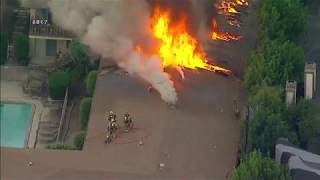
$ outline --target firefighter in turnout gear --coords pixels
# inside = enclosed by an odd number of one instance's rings
[[[128,111],[126,114],[125,112],[124,119],[124,124],[126,129],[124,130],[127,132],[132,128],[133,124],[132,118],[129,114]]]
[[[107,140],[104,142],[109,143],[110,143],[112,139],[115,135],[115,132],[118,128],[119,127],[116,120],[116,115],[112,112],[114,111],[110,111],[108,117],[107,133]]]
[[[116,117],[116,115],[112,112],[114,111],[110,111],[108,117],[108,121],[110,122],[115,121]]]

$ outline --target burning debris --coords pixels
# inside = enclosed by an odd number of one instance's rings
[[[240,10],[239,10],[241,6],[247,6],[249,5],[248,0],[233,0],[225,1],[227,0],[222,0],[222,1],[214,5],[218,11],[218,14],[223,15],[224,15],[229,25],[237,27],[240,27],[242,22],[241,22],[240,18],[241,14]]]
[[[211,39],[214,40],[231,41],[236,41],[241,39],[242,37],[238,35],[234,35],[230,33],[221,31],[218,26],[216,19],[212,18],[212,26]]]
[[[248,0],[235,0],[236,3],[241,6],[248,6],[249,5]]]
[[[242,24],[242,22],[239,18],[232,16],[227,16],[226,19],[229,25],[234,26],[240,28],[241,24]]]
[[[220,3],[215,5],[218,10],[218,14],[240,14],[240,13],[236,8],[237,4],[235,2],[231,2],[223,1]]]

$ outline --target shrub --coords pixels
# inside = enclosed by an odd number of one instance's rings
[[[17,33],[14,40],[14,48],[15,56],[19,64],[24,65],[28,65],[29,61],[29,40],[28,36],[25,35],[21,33]]]
[[[316,106],[312,101],[308,100],[301,100],[295,105],[290,106],[287,111],[285,120],[286,119],[292,130],[296,132],[300,145],[303,148],[308,149],[308,146],[311,142],[313,140],[317,137],[317,132],[320,128],[320,121],[319,114],[318,114]]]
[[[95,88],[97,76],[98,72],[94,70],[95,71],[91,71],[87,76],[86,81],[86,91],[89,96],[93,96]]]
[[[74,146],[66,144],[50,144],[46,146],[47,149],[58,150],[76,150],[76,148]]]
[[[91,103],[92,99],[90,97],[86,97],[82,99],[80,103],[80,117],[81,129],[84,130],[87,128],[90,112],[91,107]]]
[[[57,100],[61,100],[64,98],[66,89],[69,87],[70,83],[70,77],[66,72],[62,71],[58,71],[53,73],[49,76],[48,84],[49,88],[49,94],[52,99]]]
[[[69,49],[69,53],[71,57],[75,62],[76,64],[80,66],[86,70],[89,68],[90,63],[90,59],[88,55],[87,54],[85,46],[78,41],[79,40],[75,40],[71,42]]]
[[[82,131],[78,133],[74,139],[74,146],[79,150],[81,150],[83,147],[84,142],[86,134],[86,132],[84,131]]]
[[[231,177],[231,180],[272,180],[270,179],[279,180],[288,180],[292,179],[289,174],[289,170],[282,166],[272,159],[263,157],[260,152],[252,151],[248,156],[243,162],[241,162],[240,166],[236,168]]]
[[[72,67],[69,71],[68,69],[68,73],[70,76],[70,84],[73,85],[80,81],[83,77],[85,72],[84,71],[80,66],[76,66]]]
[[[2,32],[0,33],[1,35],[1,54],[0,65],[4,64],[6,62],[7,54],[8,38],[8,37],[7,33]]]

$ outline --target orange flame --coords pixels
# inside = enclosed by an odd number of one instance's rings
[[[249,4],[248,0],[235,0],[236,3],[241,6],[248,6]]]
[[[220,11],[217,12],[220,14],[239,14],[239,13],[236,9],[237,4],[235,2],[231,2],[223,1],[219,4],[216,4],[216,8]]]
[[[232,72],[230,70],[214,65],[208,63],[205,57],[204,53],[199,47],[197,40],[188,33],[185,21],[186,19],[185,17],[176,24],[172,24],[170,21],[170,11],[163,11],[162,12],[160,8],[156,8],[154,14],[152,18],[152,30],[154,35],[160,42],[160,46],[157,53],[162,61],[163,67],[176,67],[177,69],[181,68],[198,69],[204,69],[210,71],[216,71],[221,72],[226,74],[230,74]]]
[[[214,40],[231,41],[231,40],[236,41],[241,39],[242,37],[238,35],[234,35],[227,32],[221,32],[223,31],[219,30],[218,25],[216,19],[212,18],[212,26],[211,39]]]

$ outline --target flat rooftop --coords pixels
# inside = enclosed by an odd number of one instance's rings
[[[226,179],[227,174],[233,169],[236,159],[239,134],[238,120],[233,116],[233,99],[241,95],[240,84],[229,77],[225,77],[209,72],[197,72],[187,71],[185,81],[175,80],[179,96],[179,100],[176,109],[170,109],[160,98],[157,92],[149,93],[145,84],[138,79],[119,72],[107,73],[98,77],[95,96],[93,102],[85,145],[83,151],[58,151],[43,149],[23,149],[1,148],[1,177],[7,179],[103,179],[107,177],[137,179],[196,178],[213,179]],[[134,117],[135,129],[128,133],[120,133],[113,143],[108,145],[104,143],[106,128],[105,113],[111,110],[121,116],[127,111]],[[158,168],[160,163],[166,165],[162,169]],[[145,143],[139,147],[140,139]],[[28,166],[29,161],[33,162],[33,166]]]

